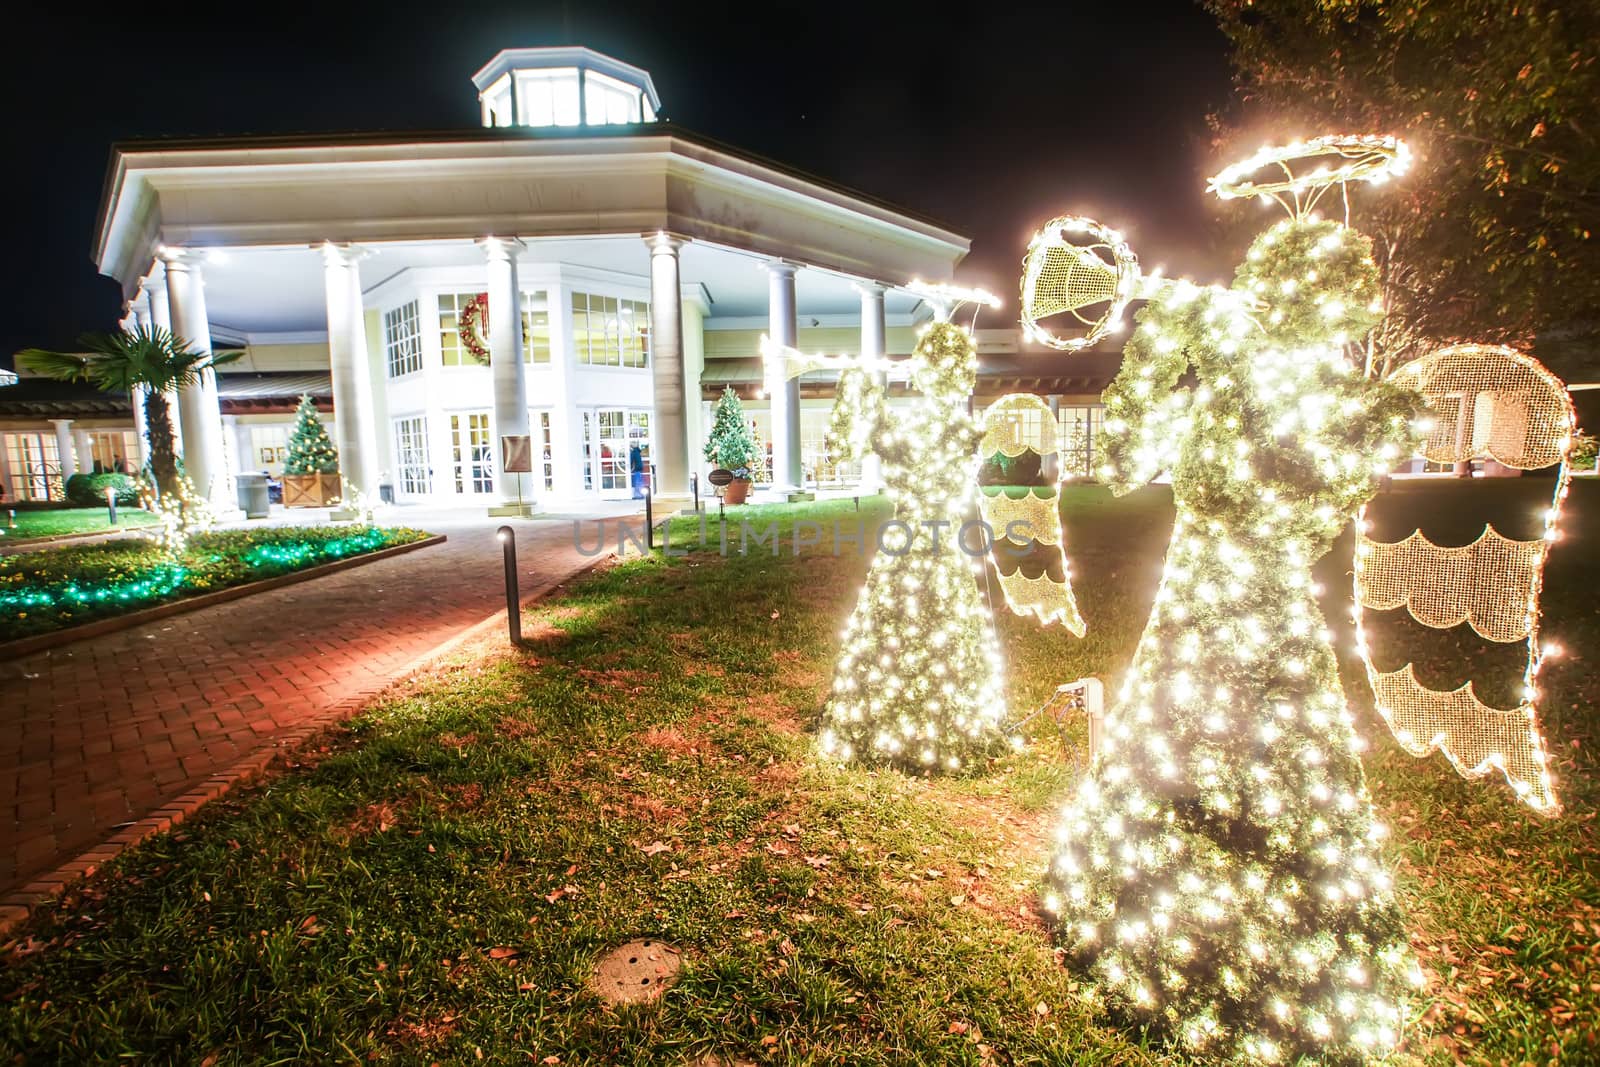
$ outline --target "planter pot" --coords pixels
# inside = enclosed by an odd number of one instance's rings
[[[734,505],[743,504],[746,500],[752,482],[748,479],[735,479],[724,488],[724,503]]]
[[[289,507],[325,507],[342,497],[339,474],[335,472],[300,475],[286,474],[282,476],[284,506]]]

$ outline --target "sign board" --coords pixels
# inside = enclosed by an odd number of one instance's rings
[[[507,473],[532,473],[531,437],[527,435],[508,435],[500,437],[502,458],[501,470]]]
[[[721,488],[731,484],[735,479],[732,471],[724,468],[717,468],[707,473],[707,481],[715,487]]]

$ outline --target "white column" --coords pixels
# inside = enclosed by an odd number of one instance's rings
[[[779,366],[767,370],[767,392],[771,406],[773,461],[773,488],[780,490],[798,489],[802,483],[799,378],[786,376]],[[798,329],[795,282],[796,264],[779,260],[767,263],[769,275],[769,335],[774,342],[792,347],[797,344]]]
[[[529,435],[526,371],[523,359],[522,302],[516,259],[525,246],[518,240],[489,236],[480,242],[487,258],[488,268],[487,280],[490,363],[493,397],[494,431],[497,437]],[[502,505],[514,505],[519,499],[526,501],[534,479],[532,474],[509,473],[503,470],[503,452],[498,439],[492,442],[497,491]]]
[[[572,326],[570,288],[564,283],[550,287],[551,363],[549,378],[549,393],[543,398],[551,407],[553,494],[568,501],[583,495],[583,482],[580,415],[576,407],[573,380],[575,369],[575,349]]]
[[[703,452],[705,437],[702,415],[702,377],[704,365],[704,327],[705,307],[698,293],[681,301],[682,317],[685,439],[688,471],[704,471]],[[702,479],[700,488],[703,501],[710,489]]]
[[[73,427],[73,439],[77,470],[81,473],[90,474],[94,472],[94,464],[92,443],[87,430],[80,427]]]
[[[861,282],[856,287],[861,297],[861,322],[860,355],[862,360],[881,359],[886,356],[885,286],[875,282]],[[860,490],[869,493],[878,492],[883,486],[880,457],[874,452],[863,457]],[[880,372],[873,372],[874,379],[886,385],[886,375]]]
[[[149,447],[144,402],[148,391],[143,385],[134,385],[130,391],[130,397],[136,440],[137,462],[140,469],[149,462]],[[121,325],[125,331],[149,330],[148,312],[142,291],[130,304],[128,316]]]
[[[8,508],[18,500],[20,495],[20,488],[13,475],[10,463],[10,452],[8,434],[0,431],[0,485],[5,491],[4,501],[0,505],[0,511]]]
[[[238,510],[225,460],[220,410],[215,372],[207,369],[196,384],[179,390],[178,408],[183,440],[183,456],[187,477],[217,513],[232,514]],[[204,284],[199,265],[183,249],[164,249],[161,254],[165,269],[168,309],[173,333],[187,344],[190,350],[210,354],[210,331],[204,295]]]
[[[59,465],[62,482],[78,472],[72,434],[73,419],[52,419],[51,422],[55,429]]]
[[[646,238],[651,251],[650,360],[654,390],[653,433],[653,459],[659,481],[654,490],[657,495],[687,497],[689,467],[685,412],[685,383],[683,351],[681,276],[678,251],[683,241],[662,232]]]
[[[376,501],[378,490],[377,454],[367,347],[361,297],[359,262],[364,253],[354,246],[323,243],[325,297],[334,406],[335,438],[341,480]]]
[[[170,307],[167,299],[164,273],[159,273],[143,280],[142,287],[142,321],[152,330],[171,331]],[[164,394],[168,403],[174,455],[182,455],[182,439],[177,390],[169,390]],[[148,440],[144,445],[148,449]]]
[[[258,469],[251,452],[248,426],[240,422],[238,415],[224,415],[222,419],[229,446],[228,455],[231,471],[235,474]]]

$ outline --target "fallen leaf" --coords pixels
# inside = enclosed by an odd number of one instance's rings
[[[769,1034],[761,1039],[761,1045],[764,1047],[770,1047],[778,1045],[778,1038]]]
[[[636,846],[647,855],[655,855],[664,852],[672,851],[670,846],[658,840],[656,840],[648,845]]]
[[[1041,1017],[1047,1016],[1050,1012],[1049,1006],[1045,1002],[1041,1001],[1034,1006],[1034,1013]]]
[[[488,953],[490,959],[498,960],[512,958],[520,955],[520,950],[514,947],[504,946],[497,946],[491,948]]]
[[[969,1029],[969,1025],[963,1022],[953,1022],[949,1024],[947,1032],[951,1034],[966,1034]]]

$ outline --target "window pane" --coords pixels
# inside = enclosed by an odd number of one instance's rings
[[[579,95],[579,79],[576,70],[570,73],[559,75],[553,78],[553,88],[554,124],[560,126],[576,126],[582,123]]]

